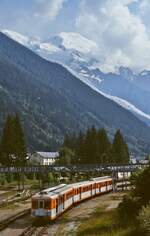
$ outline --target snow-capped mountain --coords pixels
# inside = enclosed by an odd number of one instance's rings
[[[43,41],[38,38],[30,38],[8,30],[3,30],[3,33],[18,42],[29,48],[44,58],[51,61],[55,61],[65,66],[78,76],[79,78],[94,89],[98,91],[108,98],[114,101],[121,106],[128,110],[129,110],[150,125],[150,108],[149,104],[150,96],[150,71],[143,71],[138,74],[134,73],[131,69],[123,67],[118,68],[118,72],[114,73],[105,73],[101,71],[100,66],[100,58],[98,61],[95,55],[97,49],[98,51],[97,45],[92,41],[84,37],[77,33],[67,33],[63,32],[58,35]]]
[[[24,123],[24,128],[28,143],[33,150],[37,150],[38,147],[47,148],[51,142],[52,148],[57,148],[62,142],[64,135],[85,130],[93,125],[97,128],[101,128],[104,127],[108,132],[111,139],[117,129],[120,129],[123,133],[129,145],[130,151],[141,155],[141,153],[144,155],[150,151],[149,143],[150,135],[150,128],[136,117],[130,112],[118,105],[113,101],[105,97],[101,94],[97,92],[95,87],[88,86],[62,66],[57,63],[50,62],[44,59],[26,47],[23,46],[0,32],[0,99],[1,103],[0,110],[0,133],[2,132],[1,128],[4,121],[8,114],[16,112],[20,114],[22,122]]]

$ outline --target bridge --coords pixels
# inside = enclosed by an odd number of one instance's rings
[[[59,166],[57,165],[39,166],[29,166],[15,167],[17,166],[6,167],[0,166],[0,173],[22,173],[20,172],[27,173],[36,173],[55,172],[71,172],[69,173],[76,172],[100,172],[114,173],[123,172],[134,172],[138,170],[142,169],[148,166],[148,164],[120,164],[122,165],[112,164],[99,165],[97,164],[93,165],[89,164],[90,165],[68,165],[62,166],[64,165]]]
[[[95,174],[100,176],[105,175],[111,175],[113,180],[113,189],[115,192],[118,187],[118,183],[122,189],[127,189],[129,184],[128,180],[130,176],[130,174],[136,171],[146,168],[149,164],[124,164],[120,165],[112,164],[99,165],[95,164],[97,165],[70,165],[62,166],[64,165],[58,166],[59,165],[39,166],[26,166],[18,167],[14,166],[8,167],[4,167],[0,166],[0,173],[40,173],[40,175],[39,184],[41,189],[43,187],[42,182],[42,176],[43,176],[48,173],[69,173],[74,175],[77,174],[90,174],[91,176],[95,176]]]

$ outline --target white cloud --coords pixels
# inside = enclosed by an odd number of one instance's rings
[[[55,19],[59,13],[63,6],[64,2],[68,1],[66,0],[36,0],[36,1],[38,4],[38,10],[35,14],[35,16],[39,17],[46,18],[51,21]]]
[[[147,29],[139,15],[135,15],[134,13],[130,11],[129,4],[135,2],[139,4],[137,0],[92,0],[94,1],[86,0],[82,0],[80,6],[80,12],[76,21],[77,31],[96,42],[100,48],[97,52],[97,56],[101,61],[101,67],[104,70],[113,70],[122,65],[130,67],[136,70],[150,69],[150,41]],[[143,2],[147,3],[150,1],[142,0],[139,3]]]
[[[144,13],[150,10],[150,1],[148,0],[144,0],[140,1],[139,7],[142,14],[146,14]]]

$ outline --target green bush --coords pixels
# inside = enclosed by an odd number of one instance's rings
[[[146,207],[144,206],[141,210],[139,214],[138,219],[140,223],[141,228],[148,234],[146,235],[150,235],[150,202]]]
[[[120,220],[121,223],[125,225],[129,223],[130,221],[130,223],[135,221],[138,214],[139,208],[140,210],[140,205],[138,199],[134,199],[127,195],[125,196],[124,196],[123,200],[119,205],[118,209],[118,213]]]

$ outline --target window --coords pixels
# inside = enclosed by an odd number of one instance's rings
[[[66,199],[68,199],[72,197],[73,195],[73,191],[70,192],[66,194]]]
[[[50,207],[50,200],[45,200],[44,205],[45,205],[45,209],[49,209]]]
[[[36,200],[32,200],[32,207],[33,209],[37,209],[38,207],[38,201]]]
[[[39,208],[44,208],[44,201],[43,200],[39,200]]]

